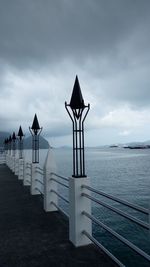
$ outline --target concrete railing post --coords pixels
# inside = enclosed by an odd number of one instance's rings
[[[23,159],[19,159],[18,173],[18,178],[19,180],[23,180],[24,176],[24,160]]]
[[[18,177],[19,171],[19,157],[18,150],[16,150],[15,159],[15,166],[14,171],[15,175],[17,175]]]
[[[36,167],[40,166],[39,165],[38,163],[32,163],[31,174],[31,184],[30,191],[31,195],[37,195],[41,193],[36,189],[37,187],[37,180],[36,182],[37,176],[38,176],[36,171]]]
[[[15,157],[13,156],[11,156],[11,167],[10,167],[13,173],[14,171],[15,173]]]
[[[57,193],[57,184],[56,182],[52,180],[52,173],[55,172],[56,172],[56,164],[54,159],[53,150],[54,149],[49,148],[46,159],[44,169],[44,209],[46,212],[51,211],[56,211],[57,209],[52,203],[52,202],[58,205],[58,196],[53,192],[51,192],[51,190],[55,190]],[[57,179],[56,177],[55,179]]]
[[[91,180],[87,177],[83,178],[78,178],[70,177],[69,182],[69,237],[70,241],[74,244],[75,247],[84,246],[90,244],[91,242],[86,236],[81,233],[85,230],[91,235],[92,235],[92,224],[90,220],[83,215],[82,214],[83,211],[85,211],[90,214],[91,214],[91,200],[86,198],[80,195],[84,192],[85,193],[86,193],[86,189],[82,189],[82,185],[89,185],[90,181]]]
[[[32,173],[31,168],[31,164],[27,162],[24,162],[24,166],[23,167],[24,170],[23,175],[24,173],[23,178],[23,185],[26,186],[30,186],[31,184],[31,177]]]

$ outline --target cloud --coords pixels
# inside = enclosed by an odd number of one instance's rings
[[[149,30],[150,16],[149,18],[150,2],[146,0],[125,0],[117,0],[113,1],[103,0],[85,0],[81,1],[65,0],[60,1],[44,0],[31,1],[16,0],[12,1],[2,0],[0,11],[0,32],[1,36],[0,49],[0,122],[5,130],[17,129],[21,123],[26,130],[31,125],[34,114],[37,113],[40,122],[48,136],[68,136],[71,132],[71,123],[64,107],[64,101],[69,102],[76,73],[78,74],[85,102],[91,104],[91,109],[86,121],[87,130],[106,128],[113,132],[116,128],[116,133],[131,136],[141,127],[145,128],[150,119],[150,112],[149,108],[150,102],[150,80],[149,76],[150,62],[149,45],[150,39]]]

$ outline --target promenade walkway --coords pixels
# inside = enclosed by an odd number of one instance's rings
[[[76,248],[69,242],[68,233],[68,222],[62,215],[57,212],[47,213],[43,210],[43,204],[40,196],[30,196],[29,188],[22,185],[22,181],[18,181],[17,177],[10,171],[6,165],[0,165],[0,267],[65,267],[75,267],[79,266],[86,267],[111,267],[116,266],[106,255],[99,251],[92,245],[80,248]]]

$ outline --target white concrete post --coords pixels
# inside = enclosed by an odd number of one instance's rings
[[[31,176],[31,184],[30,191],[31,195],[37,195],[41,193],[37,190],[36,191],[37,185],[38,182],[36,180],[38,175],[36,171],[36,167],[40,166],[39,165],[38,163],[32,163]]]
[[[16,150],[15,159],[15,167],[14,171],[15,175],[17,175],[18,177],[19,171],[19,155],[18,150]]]
[[[15,160],[15,175],[17,175],[18,177],[19,173],[19,159],[17,157]]]
[[[29,169],[29,163],[25,162],[24,163],[23,169],[24,169],[23,184],[25,186],[30,186],[31,184],[31,178],[32,172],[30,167]],[[30,165],[31,167],[31,164]]]
[[[82,215],[82,212],[85,211],[90,214],[91,214],[91,200],[86,198],[80,195],[84,192],[85,193],[86,193],[87,189],[82,189],[81,185],[89,185],[91,180],[87,177],[83,178],[78,178],[70,177],[69,180],[69,237],[70,241],[74,244],[75,247],[84,246],[90,244],[91,242],[86,236],[82,234],[82,231],[85,230],[91,235],[92,233],[92,225],[91,220],[90,220],[84,215]],[[87,193],[89,194],[89,190]]]
[[[14,174],[15,171],[15,156],[12,156],[12,164],[11,169]]]
[[[24,176],[24,160],[23,159],[19,159],[19,163],[18,172],[18,178],[19,180],[23,180]]]
[[[55,211],[58,209],[51,203],[54,202],[57,206],[58,204],[58,197],[55,193],[51,192],[51,190],[55,190],[57,193],[57,183],[54,181],[50,179],[52,179],[52,175],[53,171],[55,174],[56,170],[56,164],[54,159],[53,150],[52,148],[49,148],[46,159],[44,169],[44,209],[46,212],[51,211]],[[57,179],[57,177],[54,178]]]

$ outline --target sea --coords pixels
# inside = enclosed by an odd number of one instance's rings
[[[117,197],[121,198],[130,202],[146,208],[150,210],[150,149],[136,149],[114,148],[86,148],[85,152],[86,170],[86,175],[90,178],[92,187],[99,190]],[[92,214],[98,219],[150,255],[150,230],[145,229],[125,218],[97,204],[92,202]],[[93,235],[96,239],[114,255],[127,267],[150,267],[150,263],[148,262],[99,226],[93,223],[92,229]],[[72,150],[68,148],[61,148],[52,150],[56,161],[57,173],[63,176],[69,177],[72,176]],[[148,223],[150,219],[150,217],[123,205],[107,199],[106,198],[93,193],[93,196],[99,199]],[[40,152],[40,163],[43,167],[47,151],[42,149]],[[68,192],[67,188],[62,188],[60,185],[59,190],[67,199],[68,197]],[[61,200],[60,201],[60,206],[68,213],[68,205]],[[29,152],[25,152],[26,158],[29,157]]]

